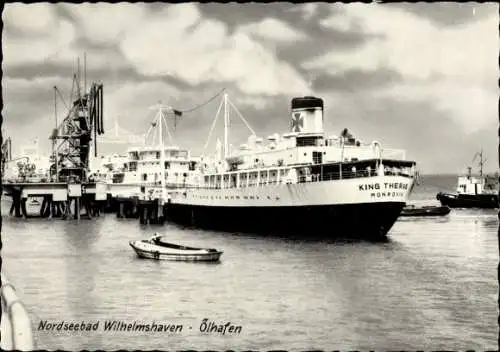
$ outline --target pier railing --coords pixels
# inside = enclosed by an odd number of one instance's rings
[[[35,344],[31,322],[27,311],[24,305],[17,296],[15,289],[12,284],[8,282],[3,274],[1,274],[1,304],[2,308],[1,327],[1,340],[0,345],[2,350],[9,350],[30,351],[35,349]]]

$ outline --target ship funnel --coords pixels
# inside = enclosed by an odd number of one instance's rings
[[[291,132],[304,133],[304,134],[315,133],[323,133],[323,110],[324,106],[323,99],[310,96],[298,97],[292,99],[291,106]]]

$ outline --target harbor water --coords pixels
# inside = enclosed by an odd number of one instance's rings
[[[111,214],[91,220],[16,219],[8,216],[10,200],[2,199],[3,271],[14,285],[31,315],[37,349],[90,350],[102,349],[177,350],[181,349],[214,350],[326,349],[355,350],[457,350],[461,349],[498,350],[498,279],[497,210],[453,210],[448,216],[429,218],[400,218],[389,233],[389,240],[383,243],[332,241],[310,241],[185,229],[169,224],[162,226],[141,226],[137,220],[117,218]],[[139,259],[129,246],[128,241],[150,237],[154,231],[162,232],[169,241],[189,245],[218,248],[224,251],[220,263],[212,264],[158,261]],[[411,202],[437,204],[435,197],[438,191],[454,190],[456,176],[428,176],[414,192]],[[84,331],[57,330],[61,322],[80,324]],[[134,331],[133,324],[146,324],[151,330]],[[212,321],[216,327],[229,323],[224,329],[213,329]],[[132,325],[131,331],[115,327]],[[167,331],[158,331],[161,324]]]

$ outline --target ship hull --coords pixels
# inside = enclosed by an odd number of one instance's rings
[[[499,200],[497,194],[481,194],[475,195],[461,194],[457,194],[439,193],[436,197],[440,202],[443,206],[447,206],[451,208],[477,208],[490,209],[499,208]]]
[[[167,219],[185,225],[200,228],[225,231],[296,236],[307,238],[355,238],[375,240],[384,239],[405,206],[405,202],[380,202],[378,203],[349,204],[303,206],[263,207],[255,206],[245,207],[210,206],[179,204],[168,204],[166,213]]]

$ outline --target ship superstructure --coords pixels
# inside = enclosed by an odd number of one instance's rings
[[[405,159],[405,151],[383,148],[378,141],[366,144],[355,138],[345,129],[340,136],[327,136],[323,129],[323,100],[315,97],[292,98],[291,107],[290,132],[281,135],[275,134],[268,136],[267,142],[253,134],[237,151],[230,153],[227,142],[229,116],[226,108],[224,114],[224,146],[220,145],[214,157],[201,159],[199,167],[200,180],[183,191],[171,195],[167,215],[174,220],[200,227],[219,228],[234,231],[295,232],[321,234],[330,237],[341,235],[368,237],[384,237],[395,222],[406,202],[415,183],[416,163]],[[226,107],[228,98],[226,93],[223,100]]]
[[[160,199],[165,200],[169,190],[198,183],[199,173],[194,171],[198,159],[191,156],[188,150],[175,145],[167,124],[165,115],[171,108],[162,104],[157,104],[153,108],[157,110],[157,114],[152,122],[148,131],[144,136],[144,145],[128,148],[126,155],[117,155],[105,157],[101,163],[99,170],[94,176],[99,177],[105,177],[112,190],[113,196],[138,196],[142,198]],[[169,143],[164,143],[165,134]]]

